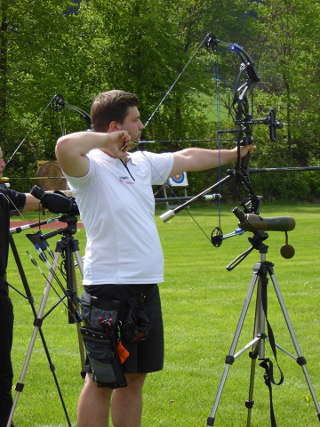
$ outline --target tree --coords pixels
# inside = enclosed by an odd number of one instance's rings
[[[0,122],[2,125],[0,129],[0,141],[4,141],[6,132],[5,133],[5,129],[7,120],[7,89],[8,91],[7,82],[7,67],[8,45],[8,20],[7,16],[8,12],[8,0],[3,0],[1,4],[0,29],[0,95]]]
[[[257,5],[257,46],[255,50],[259,51],[258,64],[259,73],[262,80],[256,101],[256,112],[262,115],[267,113],[268,109],[276,107],[280,119],[285,123],[285,127],[278,132],[279,138],[277,143],[273,144],[265,137],[260,129],[256,131],[257,137],[259,154],[256,163],[262,166],[307,165],[314,164],[314,160],[319,154],[319,143],[316,136],[319,130],[319,123],[317,118],[319,83],[319,73],[318,69],[319,57],[317,42],[314,38],[314,34],[319,30],[319,5],[304,0],[284,1],[273,0],[266,3]],[[315,187],[315,174],[291,175],[279,175],[275,180],[266,180],[262,178],[257,178],[257,182],[262,186],[270,197],[304,198],[319,195],[319,191]]]

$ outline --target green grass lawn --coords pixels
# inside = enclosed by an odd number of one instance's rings
[[[182,212],[166,224],[157,221],[164,250],[166,266],[166,282],[161,285],[162,302],[165,325],[166,357],[164,370],[149,376],[145,387],[143,427],[191,427],[206,426],[206,419],[210,414],[223,370],[225,357],[228,353],[252,275],[252,268],[259,260],[259,253],[254,251],[234,271],[228,272],[224,267],[249,246],[248,239],[252,233],[226,240],[220,248],[214,248],[196,227],[187,212]],[[319,336],[320,330],[319,301],[320,297],[319,228],[319,205],[301,204],[263,206],[263,216],[291,215],[296,218],[297,226],[289,235],[289,243],[295,247],[296,256],[288,260],[281,258],[279,251],[284,241],[284,233],[270,232],[267,242],[269,246],[268,260],[275,264],[275,273],[299,343],[308,362],[307,368],[316,391],[320,399],[319,362],[320,347]],[[15,414],[15,423],[18,427],[67,425],[42,345],[38,335]],[[65,306],[61,304],[44,320],[43,329],[72,422],[75,423],[76,403],[82,384],[75,326],[68,324]],[[280,351],[279,362],[285,374],[284,384],[273,389],[275,411],[279,427],[319,426],[314,405],[301,369],[294,360]],[[246,425],[247,412],[244,403],[248,397],[251,359],[246,351],[232,365],[224,388],[216,416],[215,426],[229,427]],[[28,301],[11,291],[15,314],[13,357],[16,383],[20,374],[33,329],[33,317]],[[263,379],[264,372],[257,363],[254,396],[255,404],[252,413],[252,427],[270,426],[268,391]],[[44,279],[25,253],[26,249],[38,257],[22,232],[14,238],[22,258],[31,289],[38,309],[44,287]],[[269,318],[278,344],[294,353],[289,333],[272,287],[269,286]],[[192,208],[191,212],[208,234],[218,224],[214,206]],[[237,347],[241,349],[252,337],[255,302],[254,294]],[[228,233],[236,228],[238,222],[228,207],[223,212],[223,232]],[[11,259],[8,274],[9,282],[22,289],[15,264]],[[77,234],[82,252],[84,247],[84,231],[80,228]],[[58,300],[54,292],[50,291],[47,308]],[[267,356],[273,358],[268,343],[266,349]],[[42,271],[46,272],[45,264],[40,264]]]

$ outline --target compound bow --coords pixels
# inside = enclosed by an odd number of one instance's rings
[[[237,54],[240,58],[240,68],[235,80],[235,86],[233,94],[232,108],[235,114],[235,121],[236,129],[221,131],[224,133],[231,133],[236,135],[237,145],[237,161],[234,169],[228,169],[226,176],[188,201],[177,207],[162,214],[160,218],[165,222],[177,213],[184,209],[194,202],[201,198],[232,178],[235,178],[235,182],[240,196],[240,187],[242,187],[248,195],[248,200],[239,202],[243,207],[245,213],[259,214],[259,206],[260,198],[255,194],[250,181],[250,171],[249,167],[250,153],[241,159],[240,154],[240,146],[253,145],[253,125],[258,124],[263,124],[269,126],[269,136],[272,141],[276,141],[276,130],[284,125],[276,119],[275,110],[271,110],[266,118],[253,119],[252,107],[250,108],[249,96],[260,80],[255,68],[252,60],[243,47],[236,43],[228,43],[220,40],[211,34],[207,34],[205,42],[206,47],[215,50],[219,45]],[[220,246],[223,239],[242,234],[238,229],[224,236],[220,227],[216,227],[213,231],[211,237],[212,244],[215,246]]]

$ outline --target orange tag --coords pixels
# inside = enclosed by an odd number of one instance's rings
[[[121,342],[120,340],[117,344],[117,351],[120,361],[121,365],[122,364],[126,361],[130,354],[128,350],[125,348]]]

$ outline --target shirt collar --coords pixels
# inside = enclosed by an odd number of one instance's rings
[[[116,163],[119,159],[111,156],[105,152],[101,150],[98,150],[100,154],[101,157],[105,157],[108,161],[112,163]],[[132,165],[136,165],[137,163],[133,155],[133,153],[129,152],[128,154],[128,158],[127,163],[131,163]]]
[[[129,163],[129,162],[134,165],[136,165],[136,161],[133,155],[134,154],[129,152],[128,155],[129,156],[128,159],[127,163]]]

